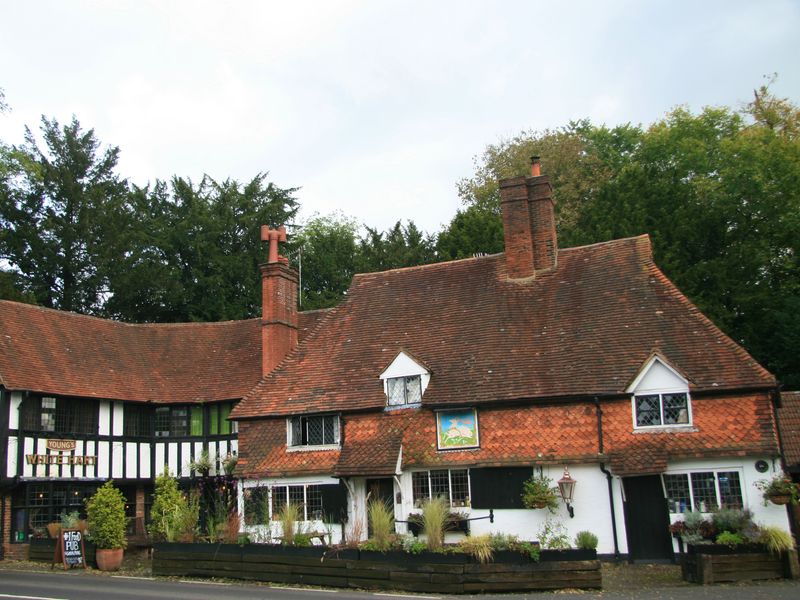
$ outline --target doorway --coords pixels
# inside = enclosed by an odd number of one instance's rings
[[[669,514],[660,475],[623,478],[625,497],[624,509],[628,546],[629,560],[647,562],[674,561],[673,545],[669,529]]]

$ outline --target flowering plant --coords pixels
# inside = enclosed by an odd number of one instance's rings
[[[784,474],[779,474],[768,480],[758,480],[753,484],[762,491],[765,506],[769,501],[779,497],[788,497],[790,502],[794,505],[797,505],[800,498],[800,492],[797,484],[793,483],[789,476]]]

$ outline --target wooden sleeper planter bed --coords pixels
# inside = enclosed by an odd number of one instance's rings
[[[794,579],[800,578],[797,550],[792,550],[778,554],[770,554],[764,545],[757,544],[746,544],[732,547],[708,544],[710,545],[689,545],[686,554],[682,555],[682,572],[684,580],[695,583],[706,584],[785,578]]]
[[[202,576],[336,587],[448,593],[467,593],[561,589],[566,588],[601,589],[600,565],[594,551],[579,551],[578,560],[570,560],[566,554],[557,555],[555,560],[549,560],[551,551],[543,550],[541,562],[531,562],[529,557],[514,553],[513,557],[497,556],[494,562],[480,564],[466,554],[457,554],[388,552],[384,553],[351,549],[329,549],[322,547],[300,548],[265,545],[191,544],[162,543],[154,545],[153,574],[167,576]]]

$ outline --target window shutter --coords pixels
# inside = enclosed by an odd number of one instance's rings
[[[472,508],[519,509],[524,508],[521,498],[524,481],[533,475],[532,467],[504,467],[502,468],[486,468],[470,469],[471,504]]]

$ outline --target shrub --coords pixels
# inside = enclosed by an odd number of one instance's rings
[[[241,538],[240,532],[241,526],[241,519],[237,510],[233,509],[229,513],[225,523],[223,537],[224,543],[238,543]]]
[[[295,543],[296,525],[300,521],[301,513],[301,506],[294,503],[286,503],[281,508],[279,514],[279,518],[282,528],[282,544],[291,546]]]
[[[479,563],[484,564],[490,562],[493,557],[492,535],[487,534],[476,536],[469,536],[462,540],[459,544],[461,551],[474,557]]]
[[[724,508],[716,511],[712,514],[712,520],[715,530],[721,532],[727,532],[740,534],[746,531],[753,524],[751,511],[736,509]]]
[[[740,534],[728,531],[724,531],[718,535],[715,541],[716,544],[724,545],[732,547],[742,544],[746,540]]]
[[[547,519],[539,533],[539,541],[541,546],[547,549],[570,549],[570,541],[565,526],[559,522]]]
[[[794,542],[791,535],[779,527],[771,526],[764,526],[760,530],[759,542],[765,545],[771,554],[776,554],[790,550],[794,547]]]
[[[125,548],[127,544],[126,533],[125,499],[121,491],[114,487],[112,481],[108,481],[96,491],[94,495],[86,500],[86,505],[90,535],[92,540],[99,549],[116,549]]]
[[[596,550],[598,543],[598,538],[596,535],[589,531],[584,530],[577,533],[575,540],[575,545],[577,548],[589,550]]]
[[[491,541],[493,550],[500,551],[513,550],[515,546],[519,541],[517,536],[503,533],[493,533],[491,536]]]
[[[170,532],[171,538],[169,541],[192,542],[196,539],[198,532],[200,505],[199,496],[195,493],[190,493],[182,505],[178,506],[175,512],[173,524],[174,530]]]
[[[157,477],[155,484],[154,500],[151,509],[151,522],[148,528],[151,537],[157,541],[175,541],[177,537],[176,521],[180,513],[186,509],[187,501],[178,489],[177,482],[170,474],[169,469],[165,466],[163,473]]]
[[[391,544],[391,537],[394,532],[394,515],[393,508],[389,502],[373,499],[369,503],[367,508],[369,523],[372,535],[372,539],[377,549],[381,551],[387,550]]]
[[[416,538],[415,536],[409,534],[403,537],[401,543],[404,551],[414,554],[419,554],[426,549],[427,546],[425,542]]]
[[[445,528],[447,524],[449,511],[446,501],[441,497],[437,497],[423,502],[422,507],[422,512],[423,532],[426,537],[428,549],[432,551],[440,551],[443,545]]]
[[[310,547],[312,544],[311,538],[307,533],[296,532],[293,537],[293,545],[297,547]]]
[[[533,476],[524,482],[523,487],[523,491],[521,496],[523,504],[526,508],[537,509],[547,508],[551,513],[555,513],[558,507],[558,502],[559,494],[556,487],[552,486],[553,482],[549,477],[543,476]]]

